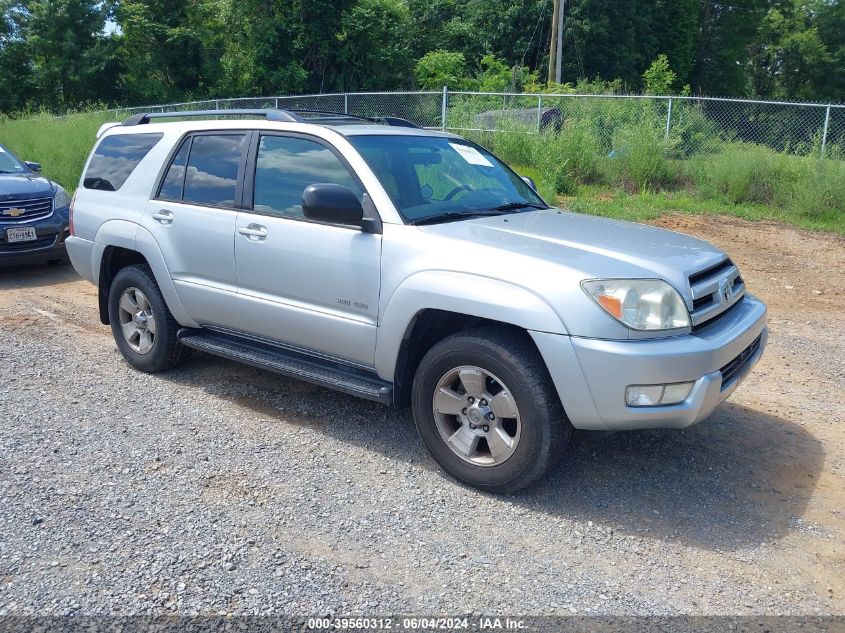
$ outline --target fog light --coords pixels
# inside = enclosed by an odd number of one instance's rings
[[[633,385],[626,388],[626,403],[630,406],[655,406],[659,404],[663,393],[664,385]]]
[[[682,402],[690,395],[694,382],[686,382],[664,385],[632,385],[627,387],[625,395],[627,405],[632,407],[661,406],[674,405]]]

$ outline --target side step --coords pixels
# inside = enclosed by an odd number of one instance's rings
[[[354,367],[293,351],[269,344],[241,337],[199,329],[181,328],[177,335],[179,341],[188,347],[293,378],[302,380],[352,395],[388,404],[393,402],[393,391],[392,384],[377,377],[374,373]]]

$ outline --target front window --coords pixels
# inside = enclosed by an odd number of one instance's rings
[[[28,171],[28,168],[12,154],[2,146],[0,146],[0,173],[23,173]]]
[[[296,137],[262,135],[259,143],[255,173],[254,194],[254,211],[292,218],[303,218],[302,202],[304,190],[312,183],[335,183],[349,188],[361,200],[363,192],[344,164],[327,146],[312,140]]]
[[[372,168],[406,222],[416,224],[434,221],[525,210],[547,207],[540,197],[512,170],[483,148],[461,139],[433,136],[391,135],[353,135],[348,138]]]

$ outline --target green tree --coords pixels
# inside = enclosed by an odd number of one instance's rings
[[[53,107],[75,106],[96,101],[113,101],[119,94],[116,40],[103,34],[109,8],[107,4],[86,0],[32,0],[30,7],[31,15],[26,31],[29,49],[33,59],[34,77],[41,104]]]
[[[417,63],[414,70],[414,75],[418,86],[424,90],[438,90],[445,86],[456,89],[466,87],[470,79],[467,73],[466,61],[463,53],[437,50],[425,54]]]
[[[460,0],[406,0],[414,27],[410,35],[413,57],[419,59],[433,51],[459,51],[468,59],[480,59],[485,51],[482,35],[466,15],[467,3]]]
[[[668,57],[664,54],[660,54],[643,74],[644,91],[648,94],[657,95],[665,95],[672,94],[676,79],[676,74],[669,65]]]
[[[581,78],[620,78],[629,90],[635,90],[639,87],[642,73],[659,52],[654,22],[657,9],[654,3],[641,0],[582,0],[571,4],[564,23],[564,41],[563,54],[564,64],[563,81],[570,81]]]
[[[697,46],[695,64],[690,77],[690,82],[695,93],[722,96],[741,96],[750,94],[750,79],[748,69],[749,50],[758,34],[759,26],[770,0],[733,0],[729,3],[701,2],[701,29]]]
[[[191,96],[205,96],[216,79],[217,69],[214,34],[214,16],[209,4],[187,0],[123,0],[117,11],[117,18],[121,26],[120,53],[124,70],[121,77],[127,100],[132,103],[157,103],[182,99]]]
[[[824,7],[811,7],[795,0],[790,0],[779,7],[771,8],[762,21],[757,40],[752,48],[750,69],[754,94],[768,97],[814,99],[827,97],[835,100],[841,95],[827,89],[829,79],[837,75],[835,50],[832,54],[815,23],[815,9]]]
[[[0,2],[0,111],[7,112],[23,109],[35,95],[35,85],[33,79],[33,63],[25,37],[25,31],[29,18],[28,3],[4,0]]]
[[[374,90],[397,89],[410,86],[412,82],[412,62],[408,33],[412,31],[411,17],[406,3],[401,0],[359,0],[344,13],[337,38],[339,45],[335,62],[337,66],[334,81],[338,90]]]

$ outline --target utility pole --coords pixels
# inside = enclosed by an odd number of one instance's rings
[[[563,71],[563,10],[566,5],[566,0],[558,0],[558,4],[560,5],[560,12],[557,16],[557,47],[555,50],[555,61],[557,64],[557,68],[555,71],[555,81],[560,84],[560,78]]]
[[[556,78],[556,60],[558,21],[559,8],[561,0],[554,0],[553,5],[553,13],[551,27],[551,32],[549,54],[549,64],[548,69],[547,82],[550,83]]]
[[[548,75],[547,79],[550,84],[553,81],[561,84],[562,74],[562,47],[565,0],[554,0],[550,42]]]

